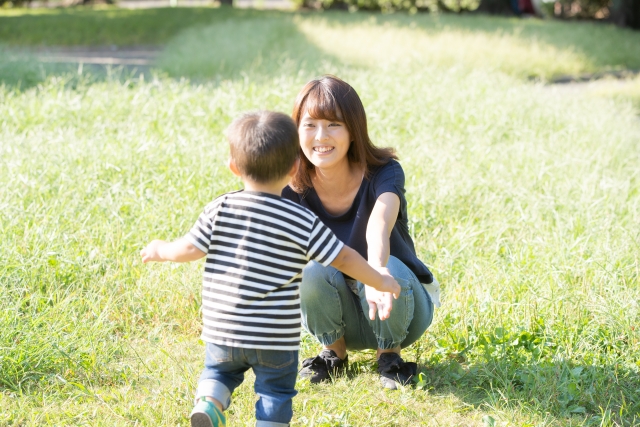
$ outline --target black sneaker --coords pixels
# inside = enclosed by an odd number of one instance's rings
[[[311,383],[318,383],[324,381],[329,380],[331,376],[338,376],[344,373],[348,366],[348,356],[346,356],[344,360],[339,358],[336,353],[332,350],[325,349],[316,357],[304,359],[302,362],[302,369],[298,372],[302,378],[309,378]]]
[[[394,390],[398,388],[398,383],[402,385],[406,385],[410,384],[413,377],[417,372],[417,364],[413,362],[404,362],[400,355],[393,353],[382,353],[378,360],[378,371],[380,375],[380,379],[384,387],[385,388]]]

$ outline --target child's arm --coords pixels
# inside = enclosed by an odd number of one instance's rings
[[[140,254],[144,264],[151,261],[160,262],[168,261],[179,262],[188,262],[200,259],[207,254],[203,252],[183,237],[172,242],[168,242],[161,240],[154,240],[148,244],[146,248],[142,250]]]
[[[375,268],[371,267],[368,263],[359,253],[345,245],[334,260],[330,265],[359,281],[380,291],[392,293],[395,299],[399,298],[401,290],[400,286],[393,277],[389,273],[386,267]],[[381,320],[384,320],[388,318],[391,310],[391,306],[387,306],[385,310],[378,313]],[[375,312],[370,311],[370,316],[371,320],[375,320]]]

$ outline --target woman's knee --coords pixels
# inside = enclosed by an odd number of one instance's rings
[[[387,263],[387,268],[392,276],[398,281],[401,286],[406,286],[400,281],[411,282],[418,282],[418,280],[414,273],[401,261],[397,258],[391,255]]]
[[[394,304],[398,303],[398,308],[404,307],[395,314],[408,322],[402,342],[402,347],[405,347],[416,341],[428,328],[431,324],[433,317],[433,312],[434,308],[430,298],[423,286],[412,271],[400,260],[392,256],[390,256],[387,266],[391,274],[398,282],[402,288],[401,299],[406,295],[408,297],[406,302],[394,301]]]
[[[420,338],[430,326],[433,320],[434,312],[434,306],[428,294],[421,284],[419,282],[414,291],[414,315],[408,328],[408,332],[402,343],[402,348],[409,346]]]
[[[335,288],[333,277],[335,276],[336,270],[332,267],[325,267],[314,261],[310,261],[303,270],[302,274],[302,278],[300,286],[300,291],[301,299],[305,300],[309,299],[316,300],[324,295],[326,295],[330,288]]]

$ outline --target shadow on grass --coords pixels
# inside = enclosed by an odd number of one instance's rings
[[[20,9],[0,11],[0,43],[10,46],[32,47],[39,46],[97,46],[163,45],[182,30],[193,26],[210,24],[232,18],[241,19],[259,16],[280,16],[283,12],[271,11],[262,12],[248,9],[233,9],[225,7],[215,8],[187,8],[121,9],[114,7],[92,8],[86,7],[39,9]]]
[[[421,15],[328,12],[320,14],[226,8],[169,8],[129,10],[110,7],[99,9],[77,8],[32,11],[26,10],[11,10],[0,12],[0,42],[9,47],[68,46],[105,46],[162,45],[166,47],[156,65],[171,76],[201,79],[230,79],[243,78],[247,75],[258,78],[274,78],[290,72],[294,74],[303,69],[310,74],[323,73],[342,63],[331,54],[331,49],[322,50],[302,34],[294,21],[300,17],[317,19],[326,25],[347,28],[359,25],[374,25],[417,29],[431,35],[453,32],[476,36],[507,36],[526,46],[540,43],[555,47],[559,55],[569,52],[576,53],[588,63],[587,72],[628,69],[640,69],[640,33],[606,24],[559,22],[473,15]],[[31,64],[27,61],[9,66],[19,71],[8,71],[0,59],[0,81],[12,85],[19,80],[27,87],[42,80],[41,75],[58,75],[74,71],[77,64]],[[95,67],[90,71],[99,77],[110,74]],[[530,76],[535,78],[540,70],[531,70]],[[22,80],[14,77],[24,74]]]
[[[207,26],[200,26],[185,30],[169,42],[157,60],[156,65],[171,76],[177,78],[184,76],[197,80],[216,79],[225,79],[232,80],[249,78],[253,82],[272,82],[284,76],[295,76],[306,73],[309,77],[330,72],[340,65],[340,61],[329,53],[323,51],[313,43],[301,32],[296,24],[294,14],[285,16],[252,18],[241,20],[230,20]]]
[[[543,420],[548,414],[559,420],[565,420],[585,425],[609,426],[613,425],[634,426],[640,424],[640,403],[636,397],[640,391],[640,378],[635,371],[613,364],[599,366],[580,364],[559,360],[547,362],[517,363],[507,358],[498,358],[482,363],[468,363],[451,359],[440,363],[418,366],[418,374],[410,385],[416,391],[422,390],[436,396],[455,396],[464,403],[480,409],[484,408],[508,407],[527,414],[536,414]],[[377,366],[370,358],[352,360],[346,375],[352,379],[365,372],[375,373]]]
[[[541,420],[548,414],[571,425],[638,425],[640,421],[640,401],[636,398],[640,392],[640,379],[637,362],[632,355],[634,338],[633,331],[623,329],[614,330],[609,326],[591,321],[589,317],[582,317],[575,313],[572,325],[561,323],[549,325],[540,317],[533,319],[527,327],[508,325],[484,327],[467,326],[464,332],[455,332],[453,327],[448,329],[452,332],[429,343],[420,340],[406,352],[421,361],[415,386],[437,395],[454,395],[464,402],[476,407],[511,408],[515,413],[536,414]],[[455,317],[444,316],[441,320],[445,325],[453,326]]]
[[[640,378],[637,373],[616,364],[598,366],[574,363],[562,360],[545,362],[519,363],[498,358],[484,363],[462,364],[454,360],[427,366],[419,366],[419,374],[414,385],[436,395],[454,395],[466,403],[478,407],[506,406],[522,410],[526,413],[537,413],[542,420],[549,413],[556,419],[574,422],[587,426],[596,425],[600,426],[619,425],[630,426],[640,424],[640,403],[637,399],[640,388]]]
[[[129,80],[139,79],[150,80],[157,74],[150,66],[121,66],[90,64],[66,63],[53,63],[41,62],[34,58],[21,58],[0,61],[0,84],[11,90],[23,91],[38,85],[50,78],[61,78],[67,87],[74,88],[82,82],[86,85],[106,81],[115,80],[123,83]]]
[[[155,75],[168,76],[180,79],[185,77],[196,83],[225,80],[242,80],[250,76],[252,81],[271,80],[286,75],[296,76],[304,69],[310,77],[327,72],[340,63],[334,57],[320,50],[299,31],[294,21],[295,14],[276,11],[241,10],[225,8],[159,9],[136,11],[114,9],[98,10],[71,9],[32,15],[0,16],[0,40],[5,47],[0,46],[0,83],[14,89],[24,90],[37,85],[51,77],[62,77],[73,87],[79,79],[89,83],[115,79],[121,82],[142,76],[147,80]],[[149,66],[81,64],[77,62],[55,63],[40,61],[37,57],[39,50],[46,46],[92,46],[117,45],[124,46],[165,44],[164,49]],[[54,29],[42,33],[41,28]]]

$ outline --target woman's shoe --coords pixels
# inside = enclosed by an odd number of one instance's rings
[[[378,372],[384,388],[395,390],[398,386],[398,384],[405,386],[411,383],[412,378],[417,374],[417,364],[414,362],[404,362],[400,355],[390,352],[388,353],[382,353],[378,359]]]
[[[328,380],[332,377],[338,376],[344,373],[348,366],[348,356],[341,360],[334,351],[325,349],[317,356],[312,358],[308,358],[302,361],[302,368],[299,372],[299,375],[303,378],[308,378],[311,383],[319,383]]]
[[[190,416],[191,427],[226,427],[226,419],[222,412],[211,402],[204,399],[205,398],[200,398],[193,409]]]

